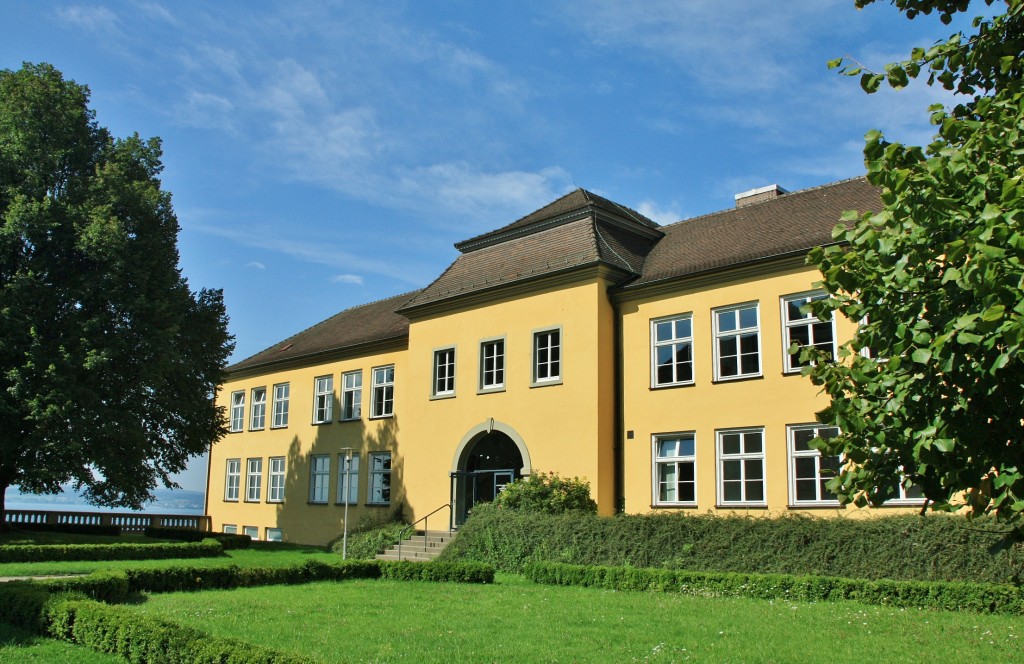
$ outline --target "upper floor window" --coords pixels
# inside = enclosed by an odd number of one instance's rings
[[[226,463],[225,492],[224,501],[239,501],[241,469],[240,459],[228,459]]]
[[[269,460],[268,487],[267,502],[283,502],[284,498],[285,478],[285,457],[271,457]]]
[[[371,504],[390,504],[392,458],[390,452],[377,452],[369,454],[369,484],[367,502]]]
[[[313,424],[331,422],[333,401],[333,376],[323,376],[315,379],[314,390],[314,399]]]
[[[347,503],[353,505],[358,503],[358,486],[359,454],[354,454],[349,457],[345,454],[339,454],[337,494],[336,500],[337,504],[342,504]]]
[[[480,390],[492,390],[504,388],[505,354],[505,343],[504,338],[482,342],[480,349]]]
[[[355,420],[360,419],[361,415],[362,391],[362,370],[347,372],[342,374],[342,409],[341,420]]]
[[[695,435],[691,433],[660,435],[654,438],[655,465],[654,469],[655,483],[655,491],[654,504],[659,505],[696,505],[696,458]]]
[[[534,333],[533,354],[533,379],[535,384],[540,384],[561,381],[561,329],[551,329]]]
[[[840,457],[835,455],[825,456],[812,445],[815,438],[833,438],[839,434],[839,428],[819,425],[788,426],[790,464],[790,500],[793,505],[817,504],[838,505],[838,500],[835,494],[826,488],[826,483],[838,474],[840,466]]]
[[[671,318],[651,321],[652,347],[652,386],[657,387],[693,383],[693,357],[692,316],[688,314]]]
[[[247,483],[246,502],[258,502],[261,496],[262,474],[262,458],[249,458],[247,461]]]
[[[330,456],[326,455],[315,455],[311,457],[310,494],[310,503],[328,503],[330,471]]]
[[[276,384],[273,388],[273,415],[272,428],[283,428],[288,426],[289,412],[289,405],[290,387],[289,383]]]
[[[250,430],[259,430],[265,428],[266,404],[266,387],[261,387],[252,389]]]
[[[388,417],[393,415],[394,384],[394,365],[374,368],[373,373],[371,416],[375,418],[382,417]]]
[[[766,500],[764,430],[760,428],[753,429],[719,431],[717,445],[719,471],[718,498],[721,505],[740,505],[763,506]]]
[[[800,361],[799,350],[804,347],[810,346],[825,352],[831,360],[836,358],[836,340],[834,320],[821,321],[810,312],[802,313],[802,308],[811,302],[827,297],[821,291],[782,298],[782,312],[784,327],[784,366],[786,372],[798,372],[807,362]],[[790,353],[790,349],[794,343],[798,346],[796,353]]]
[[[716,343],[715,352],[716,380],[724,380],[761,375],[760,350],[759,314],[757,303],[753,303],[713,310]]]
[[[234,432],[238,432],[242,431],[244,426],[245,406],[245,391],[236,391],[231,393],[231,406],[230,431]]]
[[[455,393],[455,348],[446,348],[434,351],[433,374],[433,383],[432,396],[449,396]]]

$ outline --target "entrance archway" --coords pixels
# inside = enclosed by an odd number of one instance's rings
[[[454,525],[462,525],[473,506],[480,503],[493,501],[506,484],[530,472],[529,455],[521,439],[512,428],[491,419],[472,430],[464,437],[456,452],[451,473],[451,487]]]

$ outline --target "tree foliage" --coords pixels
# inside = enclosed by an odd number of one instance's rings
[[[172,487],[170,475],[183,470],[189,457],[203,453],[225,430],[224,416],[211,401],[232,347],[220,291],[192,292],[179,270],[176,241],[179,228],[169,193],[160,189],[161,147],[159,139],[115,138],[93,118],[87,87],[66,79],[49,64],[25,64],[19,71],[0,70],[0,340],[0,495],[11,484],[34,493],[54,493],[70,481],[94,504],[139,507],[158,483]]]
[[[496,498],[495,503],[498,507],[521,511],[559,514],[569,511],[584,511],[596,515],[597,505],[590,495],[590,483],[577,477],[564,478],[554,472],[534,472],[528,476],[506,485]]]
[[[837,311],[861,326],[836,363],[821,362],[805,370],[832,398],[821,418],[842,428],[840,437],[820,444],[824,453],[843,454],[848,462],[831,484],[845,502],[877,504],[893,496],[900,476],[920,487],[938,509],[955,509],[965,504],[973,514],[992,512],[1021,529],[1024,510],[1024,179],[1024,0],[986,1],[983,10],[1004,4],[1004,13],[973,19],[971,34],[958,33],[928,48],[914,48],[908,59],[872,73],[850,58],[833,61],[830,66],[859,79],[869,94],[885,82],[898,89],[916,77],[955,93],[953,107],[932,106],[929,113],[938,133],[926,148],[888,142],[878,131],[868,133],[865,155],[869,181],[880,187],[883,210],[873,213],[847,213],[833,235],[839,244],[813,251],[809,259],[820,267],[830,297],[813,306],[821,317]],[[945,24],[968,9],[968,0],[893,0],[907,19],[936,12]],[[857,0],[860,7],[874,0]]]

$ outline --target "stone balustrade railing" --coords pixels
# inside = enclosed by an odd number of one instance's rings
[[[120,526],[123,533],[143,532],[148,527],[161,527],[191,529],[206,531],[211,530],[211,520],[209,516],[203,515],[121,513],[82,512],[55,510],[39,511],[38,510],[5,510],[5,523],[15,526],[20,524],[93,525],[106,525]]]

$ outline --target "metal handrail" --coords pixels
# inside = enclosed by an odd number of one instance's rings
[[[402,560],[401,550],[403,542],[408,532],[415,532],[415,526],[423,521],[424,527],[425,542],[428,531],[428,521],[429,517],[446,508],[449,510],[449,517],[448,521],[449,525],[447,531],[450,535],[452,531],[451,524],[451,513],[452,507],[451,503],[446,503],[437,508],[415,522],[405,527],[400,533],[397,544],[398,548],[398,559]]]

